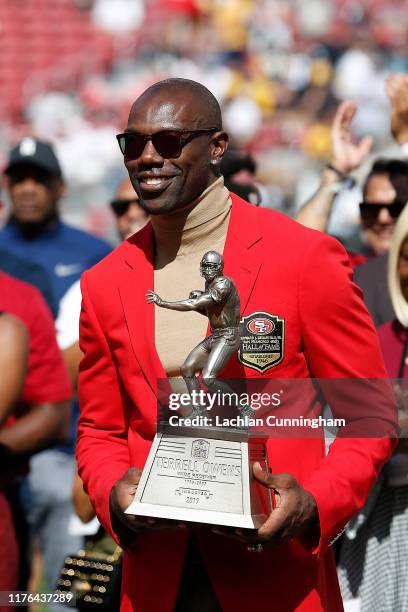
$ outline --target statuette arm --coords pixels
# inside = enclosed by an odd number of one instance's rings
[[[159,295],[153,291],[149,290],[146,297],[148,303],[154,303],[158,306],[172,310],[179,311],[196,311],[204,314],[203,310],[209,306],[214,305],[214,301],[210,293],[201,292],[199,296],[189,298],[185,300],[170,302],[161,299]]]

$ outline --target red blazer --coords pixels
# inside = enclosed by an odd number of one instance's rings
[[[352,282],[348,256],[339,243],[326,235],[306,228],[278,212],[256,208],[231,193],[233,205],[224,252],[225,273],[235,281],[240,294],[242,315],[264,310],[285,320],[284,356],[281,362],[267,371],[264,376],[281,378],[386,377],[375,330],[361,298],[361,292]],[[79,471],[103,525],[113,534],[109,510],[109,496],[112,486],[130,466],[143,467],[156,429],[157,400],[155,383],[166,376],[154,346],[154,308],[146,303],[145,292],[153,287],[153,249],[152,230],[149,224],[82,276],[81,346],[84,354],[80,369],[79,393],[81,408],[77,452]],[[227,612],[252,609],[282,611],[342,610],[333,554],[327,544],[362,506],[383,464],[389,457],[394,443],[387,437],[380,439],[337,439],[325,458],[323,438],[268,440],[268,457],[272,472],[290,472],[317,500],[322,537],[316,550],[307,549],[299,540],[258,553],[248,552],[243,544],[203,529],[200,538],[201,550],[222,609]],[[171,612],[175,604],[188,534],[175,530],[150,533],[138,536],[133,545],[125,546],[122,591],[122,610]],[[252,369],[242,366],[234,356],[227,367],[226,376],[262,376]],[[388,407],[380,402],[378,419],[389,418]]]

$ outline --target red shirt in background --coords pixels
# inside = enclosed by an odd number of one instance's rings
[[[28,368],[24,384],[22,399],[24,404],[37,404],[45,402],[57,402],[72,399],[72,388],[61,353],[56,342],[54,322],[50,311],[39,291],[34,287],[8,275],[0,272],[0,311],[7,312],[19,318],[26,326],[29,336],[29,349]]]

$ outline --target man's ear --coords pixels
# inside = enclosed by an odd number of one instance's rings
[[[227,150],[229,142],[229,138],[227,133],[223,131],[219,131],[214,134],[212,138],[211,145],[212,146],[211,153],[211,164],[218,167]]]

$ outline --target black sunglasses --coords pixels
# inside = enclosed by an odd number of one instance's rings
[[[131,204],[138,204],[138,200],[135,198],[131,199],[117,199],[110,202],[110,205],[114,213],[117,217],[119,217],[125,214],[128,210]]]
[[[148,141],[151,141],[158,154],[162,157],[166,159],[179,157],[185,144],[192,139],[204,133],[218,132],[218,128],[213,127],[211,128],[205,128],[194,130],[165,130],[159,131],[153,134],[143,134],[136,132],[127,132],[119,134],[116,137],[121,151],[126,159],[131,160],[139,158],[143,151]]]
[[[393,219],[397,219],[405,206],[406,202],[394,202],[390,204],[361,202],[359,205],[360,210],[360,214],[363,219],[368,222],[375,222],[378,217],[379,213],[382,208],[386,208]]]

